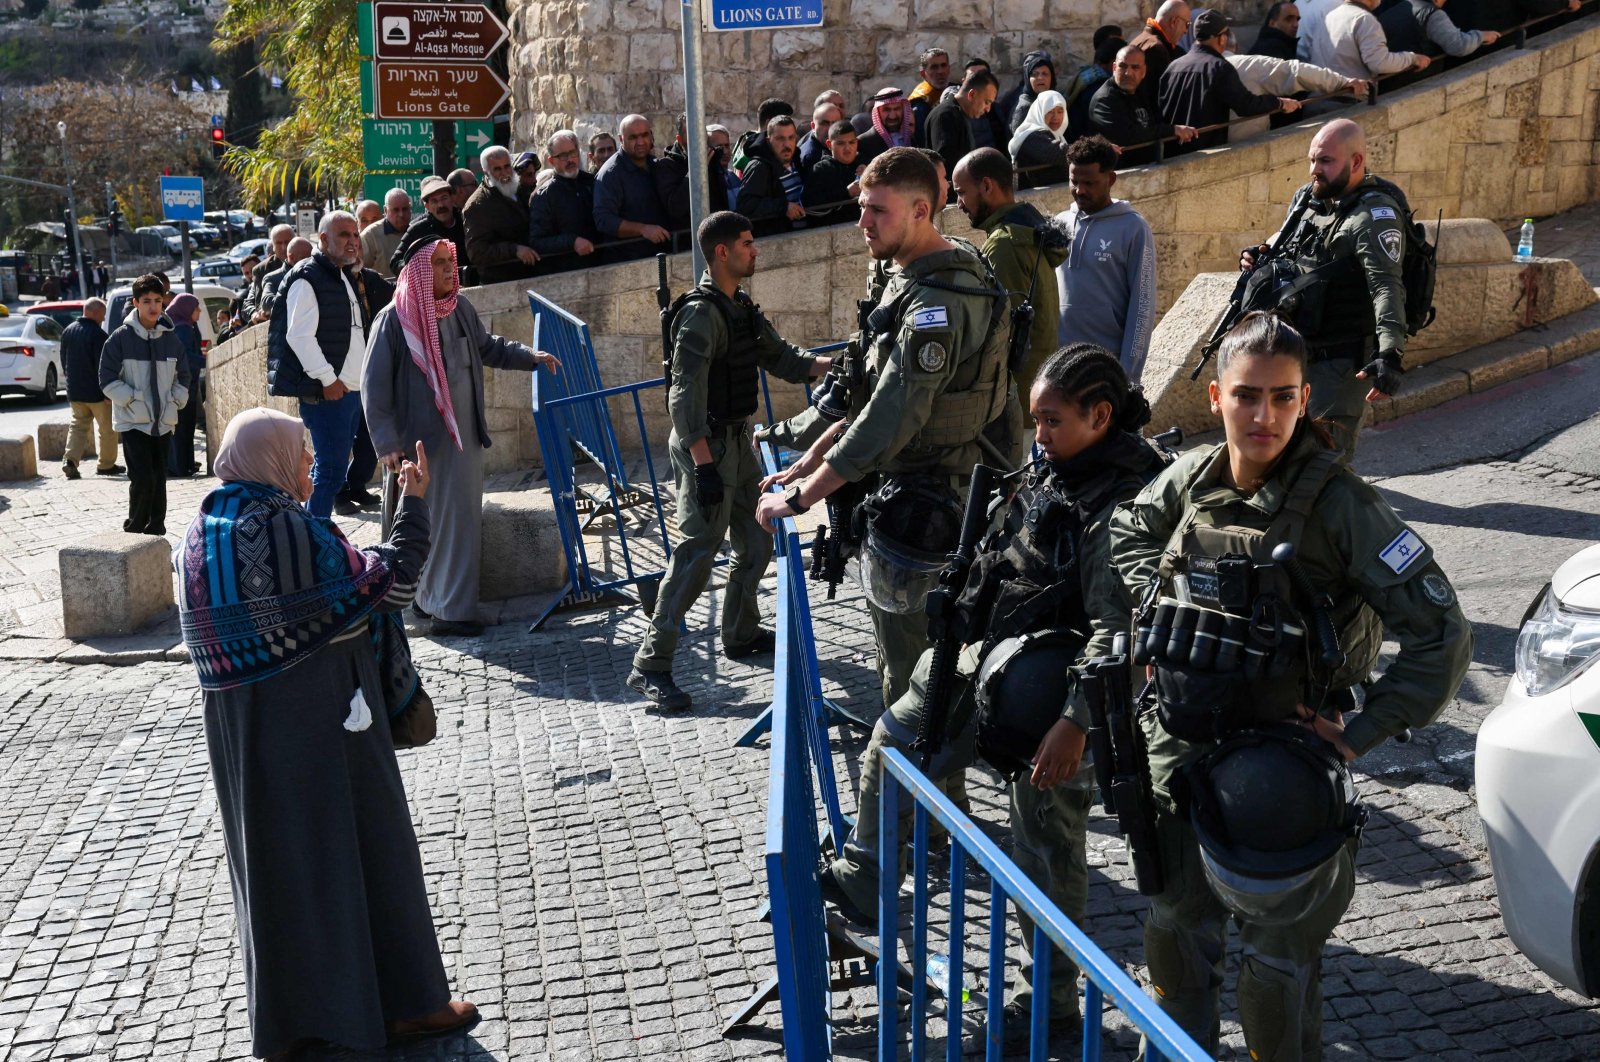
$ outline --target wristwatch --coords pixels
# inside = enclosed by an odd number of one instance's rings
[[[799,484],[789,488],[782,496],[785,503],[794,514],[803,514],[808,511],[808,507],[802,503],[802,488]]]

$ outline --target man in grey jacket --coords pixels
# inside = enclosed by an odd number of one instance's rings
[[[1368,80],[1409,70],[1425,70],[1430,62],[1427,56],[1407,51],[1391,51],[1382,26],[1373,12],[1379,0],[1347,0],[1327,14],[1321,34],[1314,39],[1309,57],[1312,63],[1352,78]]]
[[[1070,234],[1071,248],[1066,261],[1056,269],[1061,311],[1058,341],[1063,345],[1084,340],[1115,352],[1130,378],[1138,381],[1147,355],[1156,309],[1156,266],[1154,240],[1148,223],[1125,201],[1111,199],[1117,160],[1116,147],[1099,135],[1078,140],[1068,149],[1069,177],[1074,199],[1073,206],[1055,218]]]

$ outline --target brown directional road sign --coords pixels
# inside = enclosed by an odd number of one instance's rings
[[[507,27],[483,4],[402,2],[398,0],[379,0],[374,6],[375,51],[377,60],[398,60],[412,62],[465,63],[486,61],[508,36]]]
[[[492,118],[509,96],[510,90],[504,81],[487,66],[476,64],[412,63],[378,62],[375,71],[377,116],[383,119],[486,120]]]

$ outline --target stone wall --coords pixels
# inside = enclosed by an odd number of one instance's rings
[[[917,84],[918,55],[932,45],[948,49],[957,67],[968,55],[988,58],[1006,89],[1019,80],[1022,56],[1042,47],[1059,60],[1058,76],[1074,71],[1087,60],[1093,30],[1106,22],[1122,26],[1127,34],[1137,33],[1154,0],[824,0],[825,27],[813,30],[705,32],[703,36],[707,120],[739,131],[752,126],[758,103],[769,96],[788,100],[809,118],[810,102],[825,89],[841,90],[852,107],[884,85],[898,85],[909,93]],[[614,130],[620,116],[637,110],[655,121],[658,146],[669,141],[672,116],[683,108],[680,4],[671,0],[509,0],[513,91],[513,143],[537,144],[557,128],[574,127],[584,138],[597,129]]]
[[[1373,169],[1401,183],[1421,217],[1484,218],[1505,226],[1525,216],[1543,217],[1592,200],[1596,190],[1595,130],[1600,104],[1600,22],[1589,19],[1536,38],[1525,52],[1506,50],[1348,112],[1367,128]],[[1306,122],[1254,140],[1119,174],[1115,195],[1131,200],[1153,225],[1158,251],[1158,304],[1165,312],[1197,274],[1235,270],[1239,247],[1258,242],[1281,225],[1291,193],[1305,180],[1305,153],[1318,123]],[[796,343],[815,344],[845,337],[854,324],[854,301],[864,291],[864,249],[858,230],[847,226],[764,239],[752,291],[779,329]],[[654,295],[655,264],[644,260],[532,280],[537,290],[591,324],[604,381],[612,385],[660,376],[659,323]],[[527,375],[490,372],[487,392],[497,445],[490,453],[491,471],[538,463],[531,417],[531,388]],[[213,400],[225,400],[229,411],[258,403],[266,390],[259,327],[212,353]],[[533,328],[522,285],[505,283],[467,293],[494,331],[527,341]],[[1439,306],[1447,318],[1419,337],[1417,349],[1448,343],[1455,350],[1471,344],[1455,333],[1462,320],[1474,321],[1483,310],[1469,298]],[[660,399],[647,391],[644,403],[649,435],[659,444],[668,433]],[[1048,213],[1066,209],[1069,190],[1059,187],[1023,193]],[[631,402],[613,407],[624,446],[636,446]],[[799,403],[800,388],[779,383],[773,391],[780,417]],[[963,215],[950,207],[941,221],[947,232],[975,236]],[[690,284],[688,257],[680,254],[671,262],[674,292]],[[1486,286],[1484,298],[1515,301],[1519,292]]]

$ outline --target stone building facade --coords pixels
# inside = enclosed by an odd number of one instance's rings
[[[880,87],[896,84],[909,93],[917,82],[918,55],[931,45],[947,48],[957,66],[973,55],[989,60],[1006,89],[1018,82],[1023,54],[1042,47],[1058,59],[1058,74],[1070,74],[1086,61],[1094,28],[1115,23],[1131,38],[1158,0],[824,0],[825,27],[814,30],[704,32],[706,118],[737,131],[750,127],[761,99],[784,98],[808,115],[811,101],[824,89],[840,89],[853,107]],[[655,121],[658,145],[665,144],[673,115],[683,108],[680,4],[671,0],[508,0],[511,33],[510,70],[513,86],[513,143],[536,143],[558,128],[573,127],[584,137],[599,128],[614,129],[620,116],[637,110]],[[1249,0],[1232,13],[1244,22],[1257,17],[1266,0]]]

